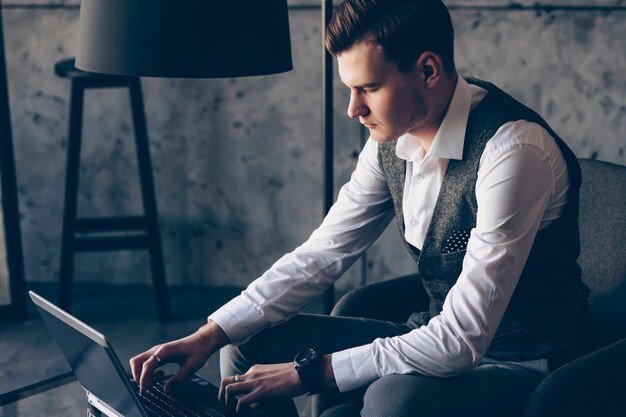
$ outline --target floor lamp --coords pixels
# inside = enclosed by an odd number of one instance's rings
[[[224,1],[172,0],[83,0],[80,8],[78,53],[76,59],[76,68],[94,73],[132,77],[218,78],[274,74],[291,70],[292,66],[287,0],[230,0]]]
[[[322,28],[322,119],[323,145],[323,163],[324,215],[326,215],[334,202],[334,146],[333,99],[333,59],[331,54],[327,51],[325,43],[325,32],[333,12],[333,0],[322,0],[321,6]],[[333,285],[323,294],[323,309],[326,314],[330,314],[335,303],[335,290]],[[367,256],[365,252],[361,258],[361,285],[365,284],[367,277]],[[361,124],[360,129],[361,149],[363,146],[369,134]]]
[[[80,7],[78,52],[75,67],[86,71],[108,74],[134,76],[191,78],[216,78],[274,74],[291,70],[292,66],[287,0],[228,0],[224,1],[170,0],[83,0]]]
[[[0,320],[27,318],[26,292],[19,212],[15,162],[14,158],[8,88],[1,10],[0,11],[0,198],[1,202],[0,211]]]
[[[322,12],[322,81],[322,121],[323,143],[323,164],[324,202],[323,204],[324,216],[328,213],[334,201],[334,134],[333,111],[333,59],[331,55],[327,50],[325,46],[325,33],[333,11],[333,0],[322,0],[321,4]],[[324,294],[322,302],[324,313],[330,314],[335,303],[335,289],[333,284]]]

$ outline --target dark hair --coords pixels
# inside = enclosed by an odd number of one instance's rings
[[[400,71],[409,71],[422,53],[426,51],[432,51],[441,57],[445,71],[449,73],[455,71],[454,56],[454,32],[449,12],[441,0],[346,0],[335,9],[327,28],[325,42],[328,51],[336,56],[349,49],[359,42],[371,42],[381,46],[386,59],[395,63]]]

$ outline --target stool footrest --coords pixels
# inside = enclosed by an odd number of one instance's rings
[[[73,247],[76,252],[92,252],[109,251],[128,250],[149,249],[150,245],[150,240],[146,233],[136,234],[126,236],[87,237],[75,237],[73,243]]]
[[[113,217],[101,217],[77,219],[75,225],[75,233],[87,233],[123,231],[143,230],[147,230],[147,222],[145,216],[117,216]]]

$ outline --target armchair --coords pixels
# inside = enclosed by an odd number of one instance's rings
[[[600,161],[580,159],[583,177],[580,195],[580,216],[581,254],[579,260],[583,273],[583,280],[591,290],[589,301],[597,331],[595,335],[598,349],[559,368],[549,375],[537,388],[528,401],[523,412],[523,417],[590,416],[626,416],[626,308],[626,167]],[[415,276],[405,276],[386,281],[370,284],[351,291],[338,301],[331,314],[335,315],[368,317],[386,320],[403,321],[416,309],[427,309],[427,296]],[[340,399],[336,394],[326,393],[314,397],[312,404],[313,415],[318,416],[325,410],[340,403]]]

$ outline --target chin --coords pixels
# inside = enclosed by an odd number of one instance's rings
[[[383,133],[374,132],[370,131],[370,135],[373,140],[381,144],[390,142],[398,138],[397,137],[397,136],[390,135],[386,135]]]

